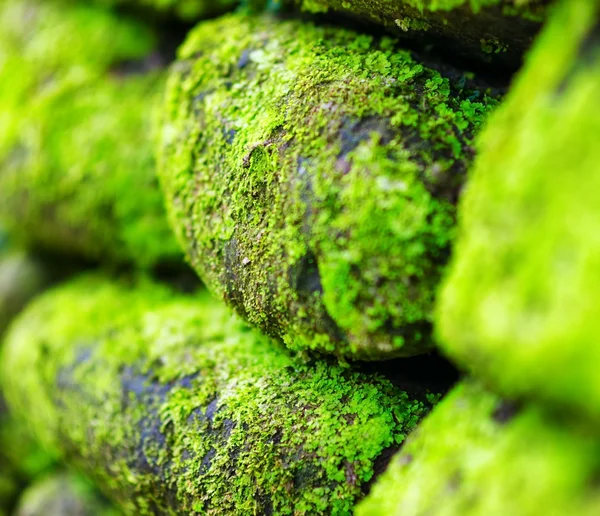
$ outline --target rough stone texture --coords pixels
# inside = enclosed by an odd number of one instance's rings
[[[119,516],[119,512],[113,508],[84,480],[76,475],[65,473],[56,473],[35,483],[23,492],[13,516]]]
[[[188,37],[171,72],[161,128],[159,172],[169,205],[171,222],[191,262],[210,289],[254,325],[294,349],[316,349],[341,356],[367,359],[415,354],[430,348],[430,321],[434,295],[448,255],[454,227],[455,203],[473,154],[471,139],[495,101],[482,91],[470,89],[467,75],[455,73],[452,81],[419,62],[388,39],[378,40],[345,30],[274,18],[233,15],[199,25]]]
[[[549,419],[537,408],[519,408],[507,403],[472,382],[460,385],[440,403],[407,440],[400,453],[396,455],[367,498],[357,507],[357,516],[524,516],[592,516],[600,513],[600,489],[598,485],[598,473],[600,466],[600,442],[594,432],[587,434],[580,429],[569,428]]]
[[[2,358],[8,400],[15,413],[26,419],[42,441],[61,450],[68,461],[78,464],[129,514],[247,514],[346,515],[362,496],[374,474],[378,458],[395,449],[438,397],[430,393],[419,401],[380,376],[364,374],[327,362],[304,362],[248,329],[212,299],[177,296],[160,286],[111,283],[100,278],[87,277],[40,296],[11,327]]]
[[[520,61],[523,51],[528,48],[546,15],[551,0],[345,0],[292,0],[307,12],[339,12],[381,24],[408,40],[420,40],[437,46],[441,50],[455,58],[459,56],[491,61],[499,65],[513,66]]]
[[[156,180],[150,132],[152,107],[163,86],[162,73],[154,69],[159,63],[153,35],[144,27],[123,17],[117,18],[103,10],[81,5],[63,6],[32,0],[5,0],[0,6],[0,225],[28,246],[83,255],[88,258],[117,262],[132,262],[145,267],[164,261],[180,260],[180,253],[166,221],[161,194]]]
[[[564,1],[528,59],[528,63],[502,108],[491,121],[480,142],[481,152],[462,206],[462,217],[456,255],[438,308],[439,332],[445,351],[458,362],[510,397],[535,397],[560,410],[569,407],[600,421],[600,303],[600,222],[597,193],[600,189],[600,5],[594,0]]]

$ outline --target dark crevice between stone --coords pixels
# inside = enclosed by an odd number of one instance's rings
[[[446,394],[456,383],[460,378],[460,373],[451,363],[436,352],[408,358],[402,358],[380,362],[354,362],[354,369],[366,374],[381,374],[397,387],[409,393],[418,400],[428,403],[427,394]]]
[[[574,77],[579,73],[587,68],[597,67],[600,66],[600,19],[598,19],[586,36],[580,43],[577,56],[573,61],[569,70],[565,73],[564,77],[556,89],[556,95],[559,96],[565,93]]]
[[[154,266],[151,272],[153,278],[172,287],[175,291],[188,294],[201,290],[203,288],[203,284],[193,269],[186,264],[179,262],[163,262]]]
[[[367,496],[369,494],[379,478],[387,469],[394,456],[399,452],[403,445],[399,445],[386,448],[375,460],[373,466],[373,474],[372,478],[361,486],[361,492],[363,496]]]
[[[163,16],[152,17],[151,13],[138,11],[134,6],[120,6],[117,10],[124,16],[140,21],[152,29],[157,38],[157,43],[154,51],[140,59],[124,60],[113,64],[110,70],[111,74],[117,77],[126,77],[130,75],[143,74],[156,70],[165,69],[175,61],[177,49],[182,44],[190,30],[194,27],[194,23],[187,23],[176,19]]]

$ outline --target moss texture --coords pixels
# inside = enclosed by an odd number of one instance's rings
[[[563,1],[540,40],[510,95],[481,138],[481,153],[464,200],[456,257],[438,308],[440,335],[446,353],[499,390],[513,397],[532,396],[546,400],[554,407],[571,407],[600,420],[600,346],[600,306],[596,298],[600,287],[600,232],[596,192],[600,187],[600,60],[599,3],[591,0]]]
[[[191,262],[210,288],[254,325],[295,349],[316,349],[356,358],[373,358],[413,354],[428,349],[432,303],[454,231],[455,202],[472,156],[471,140],[494,101],[484,92],[467,88],[467,77],[457,74],[452,81],[419,62],[388,39],[378,40],[349,31],[274,18],[233,15],[199,25],[188,37],[170,74],[160,143],[159,172],[169,203],[171,222]]]
[[[211,299],[176,297],[162,287],[145,284],[137,287],[87,277],[42,295],[21,315],[8,336],[3,357],[8,399],[14,412],[28,419],[41,441],[61,449],[68,460],[80,464],[128,514],[312,514],[349,514],[372,478],[377,458],[399,445],[437,396],[427,395],[421,402],[378,375],[367,375],[324,362],[304,363],[241,324]]]
[[[419,39],[428,43],[439,42],[438,48],[454,56],[461,55],[484,60],[513,65],[519,61],[523,52],[530,44],[545,17],[549,0],[335,0],[292,0],[308,12],[321,12],[336,11],[381,24],[410,40]]]
[[[597,481],[600,464],[600,441],[550,421],[537,407],[519,410],[470,382],[459,386],[439,404],[408,439],[400,453],[396,455],[368,497],[357,507],[356,516],[453,516],[459,514],[463,516],[594,516],[600,512],[600,490]]]
[[[110,506],[108,502],[100,496],[89,483],[77,475],[66,473],[55,473],[31,485],[22,495],[13,516],[118,516],[119,512]]]
[[[86,6],[63,7],[33,0],[7,0],[0,4],[0,220],[6,230],[29,246],[80,254],[90,258],[135,263],[145,267],[162,261],[179,260],[179,252],[164,215],[163,200],[156,180],[150,132],[153,105],[163,86],[162,74],[154,69],[156,58],[154,36],[135,22]]]

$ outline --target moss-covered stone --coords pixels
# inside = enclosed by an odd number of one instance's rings
[[[549,0],[336,0],[290,0],[307,12],[322,12],[335,11],[384,25],[406,39],[423,41],[429,43],[437,43],[438,49],[454,56],[459,55],[512,66],[518,63],[524,50],[529,47],[545,16]]]
[[[600,420],[600,328],[600,305],[596,296],[600,289],[600,223],[596,193],[600,188],[600,14],[600,5],[594,0],[564,1],[530,55],[526,69],[481,138],[481,152],[462,206],[460,237],[453,266],[439,304],[438,315],[441,340],[446,353],[499,390],[513,397],[535,396],[558,408],[569,406]]]
[[[254,325],[295,349],[315,349],[358,358],[410,355],[430,348],[430,317],[435,291],[448,255],[454,227],[454,204],[472,156],[471,140],[493,102],[486,93],[467,88],[465,75],[461,86],[419,62],[388,39],[378,40],[349,31],[272,18],[234,15],[198,25],[181,48],[169,80],[160,145],[159,172],[169,203],[172,224],[191,262],[210,288]]]
[[[566,428],[549,419],[537,407],[518,409],[470,382],[459,386],[439,404],[408,439],[400,453],[396,455],[367,498],[357,507],[356,516],[456,516],[566,516],[592,516],[600,513],[600,489],[597,482],[600,465],[600,440],[573,428]]]
[[[116,17],[102,10],[78,5],[62,8],[49,2],[30,0],[8,0],[0,3],[0,223],[14,236],[30,246],[80,254],[89,258],[136,263],[142,266],[179,259],[179,250],[166,221],[161,194],[157,185],[150,133],[152,105],[162,90],[163,80],[160,72],[154,69],[156,57],[154,37],[146,28],[130,20]]]
[[[106,500],[102,498],[86,480],[76,475],[62,472],[54,474],[36,482],[23,493],[13,516],[118,516],[119,512],[111,506]]]
[[[241,324],[211,299],[176,297],[161,286],[110,283],[98,278],[84,278],[45,294],[36,300],[12,326],[4,348],[3,363],[9,401],[14,412],[28,419],[42,441],[61,449],[67,459],[80,465],[128,514],[312,514],[349,514],[372,478],[377,458],[399,445],[437,396],[427,395],[421,402],[380,376],[357,373],[351,369],[323,362],[304,363]]]

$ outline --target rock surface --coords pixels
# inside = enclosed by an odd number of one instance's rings
[[[313,349],[351,358],[372,359],[411,355],[431,349],[430,324],[435,293],[448,256],[454,231],[455,203],[473,155],[472,138],[496,101],[472,86],[472,80],[457,71],[449,78],[426,66],[388,39],[377,40],[351,31],[273,18],[233,15],[197,26],[179,52],[179,61],[172,67],[161,127],[159,171],[169,206],[172,225],[190,261],[210,289],[254,325],[294,349]]]
[[[396,449],[438,397],[432,393],[418,400],[377,374],[367,375],[330,363],[301,361],[241,324],[211,299],[176,296],[164,288],[146,283],[141,285],[121,284],[90,276],[43,294],[17,319],[6,340],[2,362],[8,402],[14,413],[27,421],[42,442],[61,451],[69,462],[79,465],[127,514],[246,514],[350,515],[356,501],[363,496],[378,467],[378,460]]]

